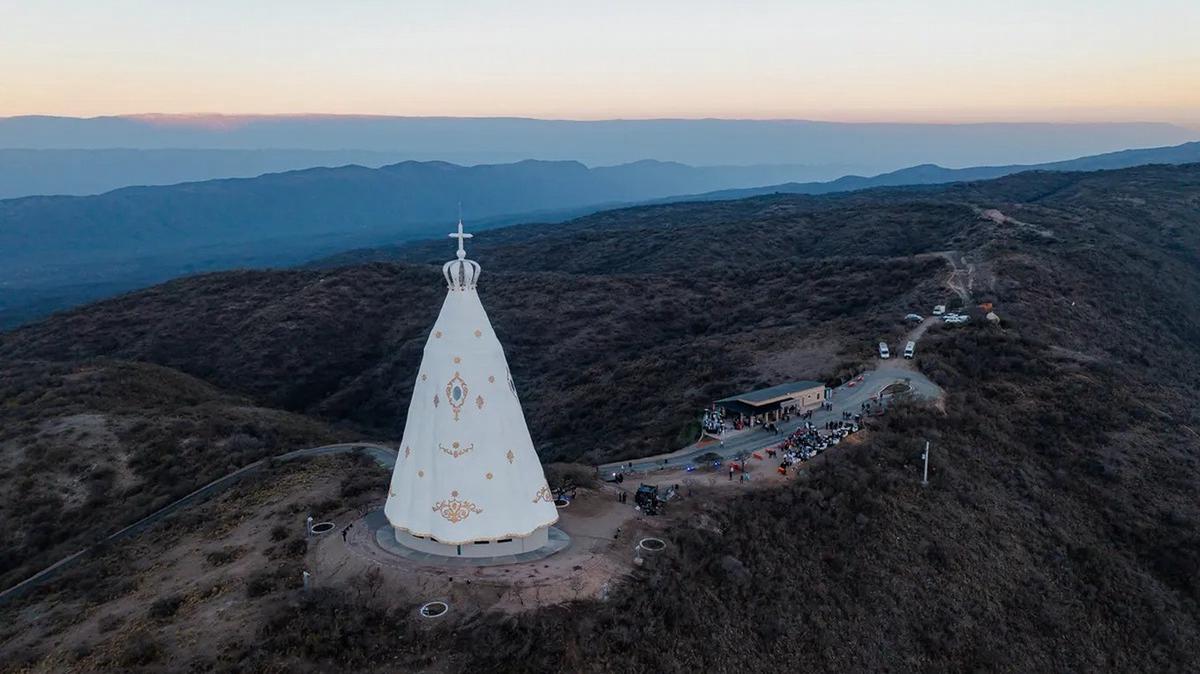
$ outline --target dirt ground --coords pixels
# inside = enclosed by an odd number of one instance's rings
[[[681,469],[654,472],[628,479],[623,484],[605,483],[594,489],[579,489],[575,501],[561,511],[557,526],[571,537],[570,547],[541,561],[505,566],[465,568],[447,568],[423,565],[380,552],[368,527],[357,517],[345,541],[338,535],[323,536],[309,552],[309,566],[317,570],[320,584],[350,585],[374,568],[380,569],[385,593],[413,603],[413,608],[426,601],[443,600],[459,610],[516,612],[583,598],[603,598],[607,590],[634,568],[637,542],[646,535],[669,539],[671,523],[694,512],[705,503],[749,489],[777,486],[787,479],[775,472],[772,464],[751,459],[747,482],[715,472],[686,472]],[[663,487],[679,485],[679,496],[661,516],[644,516],[634,506],[633,494],[641,483]],[[619,501],[618,494],[623,491],[630,494],[625,504]]]
[[[445,600],[454,612],[517,612],[579,599],[600,598],[634,568],[637,542],[647,535],[670,541],[671,524],[709,509],[714,501],[748,490],[775,487],[795,477],[778,475],[772,462],[750,459],[747,481],[719,472],[658,471],[578,491],[577,499],[561,511],[558,526],[571,537],[570,547],[541,561],[507,566],[467,568],[421,566],[398,557],[383,561],[361,552],[370,534],[365,524],[352,527],[344,541],[340,530],[382,503],[388,471],[348,456],[328,456],[277,468],[268,475],[256,477],[209,502],[170,519],[69,571],[43,594],[2,607],[0,613],[0,671],[83,672],[149,667],[170,670],[202,668],[219,655],[221,645],[253,638],[267,615],[301,591],[303,570],[310,571],[312,584],[368,593],[397,608],[414,611],[427,600]],[[679,487],[679,495],[660,516],[642,516],[631,499],[620,504],[618,492],[634,493],[640,483]],[[317,522],[334,522],[333,532],[305,537],[305,519],[310,512]]]

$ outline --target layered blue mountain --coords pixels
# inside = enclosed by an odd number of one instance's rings
[[[409,153],[398,151],[277,149],[0,149],[0,199],[48,195],[88,196],[132,186],[152,186],[226,178],[255,177],[263,174],[320,167],[361,166],[374,168],[414,159]],[[846,164],[815,166],[784,164],[712,167],[696,170],[675,163],[639,164],[644,179],[664,182],[672,189],[704,189],[716,187],[746,187],[785,182],[827,180],[851,173],[864,171],[865,167]]]
[[[692,167],[669,162],[641,161],[620,166],[589,168],[576,161],[528,161],[511,164],[464,166],[443,162],[403,162],[374,169],[356,165],[282,172],[244,179],[223,179],[163,186],[130,187],[92,196],[40,196],[0,200],[0,324],[7,324],[57,308],[188,273],[233,267],[286,265],[352,248],[441,234],[456,218],[459,207],[476,228],[534,219],[561,220],[612,205],[735,186],[763,184],[793,171],[788,167]]]
[[[263,150],[156,149],[152,150],[121,148],[95,149],[0,149],[0,199],[39,195],[92,195],[130,186],[159,185],[237,177],[252,177],[268,173],[324,166],[341,166],[350,164],[377,167],[408,159],[403,153],[362,150],[317,150],[295,149]]]
[[[823,194],[879,187],[940,184],[991,179],[1030,170],[1057,171],[1081,171],[1110,170],[1150,164],[1182,164],[1200,162],[1200,142],[1190,142],[1171,147],[1132,149],[1061,161],[1032,164],[1019,164],[1000,166],[986,166],[954,169],[931,164],[923,164],[869,177],[850,175],[826,182],[788,183],[758,187],[714,191],[689,197],[693,199],[717,200],[736,199],[774,193]]]
[[[949,169],[927,164],[869,178],[850,176],[826,183],[786,183],[763,188],[728,190],[723,188],[760,180],[787,167],[692,167],[670,162],[647,161],[591,169],[576,161],[524,161],[513,164],[464,166],[443,162],[404,162],[374,169],[358,166],[307,169],[240,179],[227,179],[151,187],[132,187],[86,197],[50,196],[0,200],[0,326],[9,326],[61,308],[190,273],[238,267],[286,266],[354,250],[442,235],[460,207],[475,229],[527,221],[558,222],[618,205],[682,199],[696,200],[729,199],[770,192],[823,193],[893,185],[914,185],[990,178],[1023,170],[1087,170],[1153,163],[1200,162],[1200,142],[1171,147],[1133,150],[1045,164]]]
[[[851,165],[868,174],[929,162],[957,167],[1050,161],[1129,148],[1172,145],[1200,139],[1198,131],[1164,123],[1010,123],[952,124],[843,123],[797,120],[666,119],[573,121],[518,118],[469,118],[332,115],[185,116],[173,115],[79,118],[35,116],[0,118],[0,148],[49,148],[70,149],[123,148],[290,149],[400,151],[409,159],[439,159],[465,164],[510,162],[528,158],[580,161],[591,166],[625,163],[648,157],[694,165],[804,164],[809,165]]]

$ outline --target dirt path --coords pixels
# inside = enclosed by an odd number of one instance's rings
[[[974,283],[974,265],[968,262],[966,256],[958,251],[945,251],[940,254],[952,265],[952,270],[944,283],[948,288],[957,294],[964,306],[971,304],[971,293]]]
[[[980,216],[997,224],[1010,226],[1034,233],[1040,236],[1049,238],[1054,237],[1054,233],[1050,230],[1043,227],[1013,218],[994,208],[988,209],[984,209],[977,207],[973,207]]]
[[[899,357],[892,360],[890,367],[913,372],[918,372],[914,361],[902,357],[903,349],[906,347],[908,340],[918,345],[921,338],[932,325],[940,321],[940,318],[936,316],[929,316],[924,319],[909,332],[901,343],[901,347]]]

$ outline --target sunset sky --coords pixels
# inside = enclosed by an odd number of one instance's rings
[[[575,119],[673,117],[799,118],[850,121],[1167,121],[1200,126],[1200,4],[1197,0],[938,2],[847,0],[840,2],[574,2],[525,0],[456,2],[262,0],[175,2],[129,0],[20,2],[0,0],[0,116],[39,114],[83,116],[142,113],[351,113],[403,115],[522,116]]]

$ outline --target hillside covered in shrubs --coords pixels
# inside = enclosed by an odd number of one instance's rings
[[[368,670],[378,662],[449,662],[462,671],[1098,671],[1188,671],[1200,667],[1200,412],[1193,395],[1200,386],[1200,164],[1089,173],[1032,173],[938,188],[875,190],[828,197],[772,196],[732,202],[680,204],[612,211],[555,226],[530,225],[481,233],[469,250],[485,269],[480,293],[502,337],[542,459],[602,460],[650,453],[686,443],[697,409],[714,398],[783,376],[841,379],[869,361],[873,342],[902,335],[901,316],[953,297],[944,285],[954,259],[969,265],[972,300],[992,302],[1002,321],[932,329],[921,342],[917,365],[948,392],[941,406],[900,405],[857,445],[832,453],[787,487],[712,505],[704,522],[685,522],[672,532],[667,556],[614,589],[607,601],[584,601],[519,616],[462,616],[418,636],[411,616],[353,596],[323,592],[265,615],[254,639],[226,645],[214,667],[265,667],[285,653],[312,668]],[[434,264],[452,254],[444,241],[369,252],[303,270],[225,273],[188,278],[97,304],[0,336],[0,363],[8,370],[32,359],[68,368],[100,358],[181,373],[260,406],[284,409],[349,433],[398,434],[423,343],[444,291]],[[930,487],[920,488],[919,459],[924,438],[934,445]],[[28,431],[10,437],[5,456],[31,444]]]
[[[242,396],[231,395],[177,371],[149,364],[109,361],[66,363],[15,361],[0,365],[0,514],[6,525],[0,529],[0,586],[6,587],[215,479],[268,455],[329,442],[335,437],[323,423],[280,410],[261,407]]]

